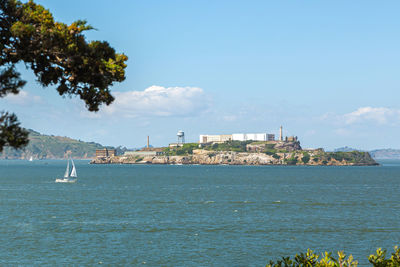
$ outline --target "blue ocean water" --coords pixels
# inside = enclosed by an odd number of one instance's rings
[[[378,246],[390,250],[400,243],[400,161],[385,161],[382,166],[366,167],[244,166],[99,165],[89,165],[87,161],[76,161],[79,179],[76,184],[64,184],[54,183],[55,178],[64,174],[66,161],[6,161],[0,161],[0,234],[1,238],[0,265],[93,265],[101,263],[107,265],[179,266],[265,266],[270,259],[292,255],[310,248],[318,252],[343,250],[359,259],[361,267],[368,263],[367,258]]]

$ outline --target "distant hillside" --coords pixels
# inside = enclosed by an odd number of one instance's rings
[[[376,149],[378,150],[373,150],[369,152],[372,157],[378,159],[400,159],[400,149]]]
[[[22,150],[17,150],[6,147],[0,155],[0,159],[29,159],[31,156],[34,159],[61,159],[70,156],[74,158],[94,158],[96,149],[101,149],[105,147],[95,142],[86,142],[65,137],[49,135],[44,135],[32,130],[29,130],[29,137],[30,141],[27,147]],[[111,146],[106,148],[112,148]]]

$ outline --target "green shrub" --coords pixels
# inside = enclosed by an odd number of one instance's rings
[[[310,156],[307,152],[305,153],[304,154],[301,160],[302,160],[303,163],[306,164],[308,163],[310,159]]]
[[[183,146],[179,147],[169,148],[165,148],[164,151],[165,155],[169,156],[180,155],[189,155],[193,154],[193,150],[198,148],[198,144],[196,143],[186,143],[188,144],[183,144]]]
[[[266,144],[265,147],[267,150],[273,150],[275,148],[275,144]]]
[[[345,161],[355,163],[373,163],[369,154],[368,153],[368,152],[355,151],[352,151],[348,152],[331,152],[327,154],[338,161]]]
[[[288,158],[284,160],[287,165],[296,165],[298,161],[298,158],[293,156],[292,154],[291,158]]]
[[[186,154],[184,150],[182,149],[177,149],[175,152],[176,155],[185,155]]]
[[[356,267],[358,264],[358,262],[353,260],[352,254],[346,260],[346,255],[342,252],[338,252],[338,257],[336,258],[331,255],[331,253],[326,252],[321,255],[321,259],[319,261],[320,255],[316,254],[312,250],[308,249],[306,253],[295,254],[294,260],[289,257],[283,257],[275,262],[271,261],[265,266],[270,267]]]
[[[273,154],[272,157],[276,159],[280,159],[280,156],[277,154]]]
[[[386,253],[387,251],[380,248],[376,249],[376,254],[373,254],[368,257],[369,262],[374,266],[379,267],[387,267],[385,266],[392,267],[396,267],[400,266],[400,248],[397,246],[394,247],[394,252],[389,259],[386,259]]]
[[[265,154],[270,155],[272,155],[276,153],[276,150],[274,149],[269,150],[265,151]]]
[[[246,152],[246,145],[252,143],[252,141],[226,141],[228,142],[220,143],[215,143],[211,145],[206,146],[203,148],[207,150],[222,151],[229,151],[242,152]]]
[[[358,265],[358,261],[354,260],[353,256],[351,255],[347,257],[343,251],[339,251],[336,257],[333,256],[332,253],[325,252],[320,255],[316,254],[313,250],[308,249],[306,253],[296,254],[294,258],[287,257],[283,257],[279,260],[275,261],[270,260],[266,266],[269,267],[355,267]],[[376,250],[376,254],[371,254],[368,258],[369,262],[375,267],[400,267],[400,249],[397,245],[394,248],[394,253],[392,253],[390,258],[386,258],[386,251],[379,248]]]

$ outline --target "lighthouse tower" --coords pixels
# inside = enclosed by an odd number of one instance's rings
[[[282,141],[283,141],[283,133],[282,126],[280,126],[280,133],[279,140]]]

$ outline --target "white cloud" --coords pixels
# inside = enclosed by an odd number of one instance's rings
[[[142,91],[114,92],[115,100],[111,105],[102,107],[99,113],[86,114],[89,112],[83,114],[88,117],[118,116],[130,118],[155,116],[160,117],[167,117],[174,116],[183,117],[196,115],[207,110],[210,105],[210,100],[201,88],[193,87],[172,87],[152,86]]]
[[[380,124],[384,124],[396,122],[399,122],[400,118],[400,109],[393,109],[382,107],[372,108],[374,107],[360,107],[355,111],[343,115],[342,117],[346,125],[347,124],[351,124],[369,121],[370,122],[374,122]]]
[[[379,107],[361,107],[356,110],[352,112],[344,114],[327,113],[321,116],[320,119],[327,122],[332,123],[338,126],[348,125],[348,126],[352,125],[369,123],[382,125],[387,124],[392,125],[396,125],[400,123],[400,109],[393,108]]]
[[[19,94],[8,94],[5,98],[4,96],[4,100],[10,103],[20,105],[28,105],[36,103],[41,103],[42,101],[41,97],[39,96],[33,95],[29,93],[26,91],[20,91]]]

